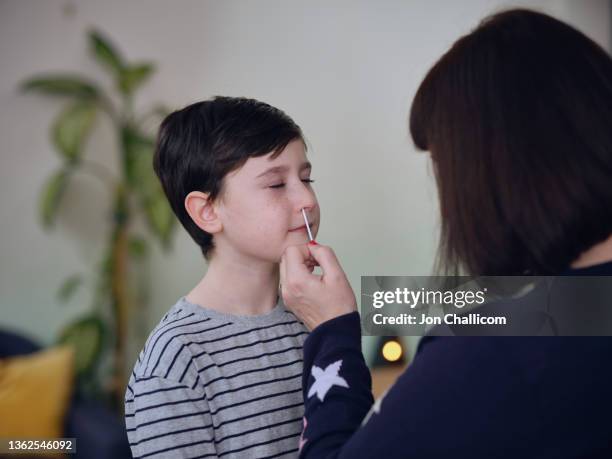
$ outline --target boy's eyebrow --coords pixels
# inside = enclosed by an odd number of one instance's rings
[[[266,175],[274,173],[279,173],[286,172],[289,168],[288,166],[284,165],[282,166],[276,166],[268,169],[257,176],[256,178],[259,178]],[[311,169],[312,167],[311,163],[307,161],[300,165],[299,170],[300,172],[306,169]]]

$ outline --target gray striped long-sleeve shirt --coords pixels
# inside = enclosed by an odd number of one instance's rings
[[[129,381],[125,397],[125,418],[128,437],[134,457],[143,458],[153,457],[174,458],[217,457],[257,458],[270,457],[297,457],[304,408],[301,386],[302,368],[302,346],[308,332],[304,325],[290,312],[285,309],[281,299],[270,313],[256,316],[240,316],[225,314],[190,303],[183,296],[168,312],[151,333],[139,357]]]

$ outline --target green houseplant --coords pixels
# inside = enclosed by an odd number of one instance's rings
[[[134,362],[126,362],[129,329],[128,324],[144,295],[130,278],[130,265],[145,262],[149,251],[149,240],[154,237],[166,251],[170,244],[176,221],[152,168],[154,138],[144,128],[145,120],[163,116],[168,112],[162,106],[156,105],[140,116],[134,113],[133,102],[136,93],[154,72],[154,65],[149,62],[127,62],[112,43],[96,30],[90,30],[87,36],[91,53],[111,77],[113,84],[112,92],[104,90],[103,86],[85,77],[70,73],[36,75],[21,82],[22,91],[58,97],[65,101],[65,106],[51,125],[51,141],[61,160],[60,168],[50,176],[40,195],[40,217],[44,228],[52,228],[71,179],[76,174],[91,174],[102,180],[107,188],[112,204],[108,234],[102,259],[92,270],[92,306],[90,312],[65,326],[58,341],[73,344],[76,350],[76,372],[80,388],[90,394],[109,401],[121,412],[128,366]],[[116,173],[100,163],[89,160],[85,155],[85,146],[99,116],[108,116],[115,131],[120,170]],[[69,276],[58,291],[60,299],[67,301],[84,282],[85,275]],[[146,231],[138,233],[133,224],[138,219]]]

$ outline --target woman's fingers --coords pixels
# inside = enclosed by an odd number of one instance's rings
[[[306,247],[306,245],[299,245],[295,246],[289,246],[285,251],[282,258],[285,263],[285,277],[299,277],[305,273],[308,269],[308,264],[311,257],[310,253]]]
[[[311,275],[314,269],[312,262],[312,258],[308,250],[305,245],[287,247],[281,258],[280,267],[280,280],[282,286],[294,285],[300,279],[304,279]]]
[[[349,282],[333,251],[327,246],[304,245],[287,247],[281,259],[281,293],[286,306],[311,330],[322,323],[340,315],[356,311],[356,299]],[[320,265],[323,272],[321,276],[312,274],[316,264]]]
[[[324,276],[333,275],[345,275],[338,260],[335,254],[331,248],[327,246],[319,244],[315,245],[309,245],[305,246],[312,256],[317,264],[317,265],[321,267]]]

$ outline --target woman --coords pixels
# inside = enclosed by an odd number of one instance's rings
[[[597,45],[572,27],[545,15],[525,10],[510,10],[487,19],[471,33],[459,39],[429,72],[416,94],[411,111],[410,130],[417,147],[431,153],[438,184],[442,222],[440,260],[447,271],[483,275],[612,275],[612,68],[612,59]],[[361,353],[360,322],[355,297],[332,250],[322,245],[287,248],[280,266],[284,301],[312,331],[305,343],[303,388],[306,407],[300,457],[313,458],[595,458],[612,457],[612,364],[612,339],[605,337],[573,338],[424,337],[412,364],[385,396],[373,404],[370,376]],[[324,271],[321,277],[311,274],[305,260],[313,256]]]

